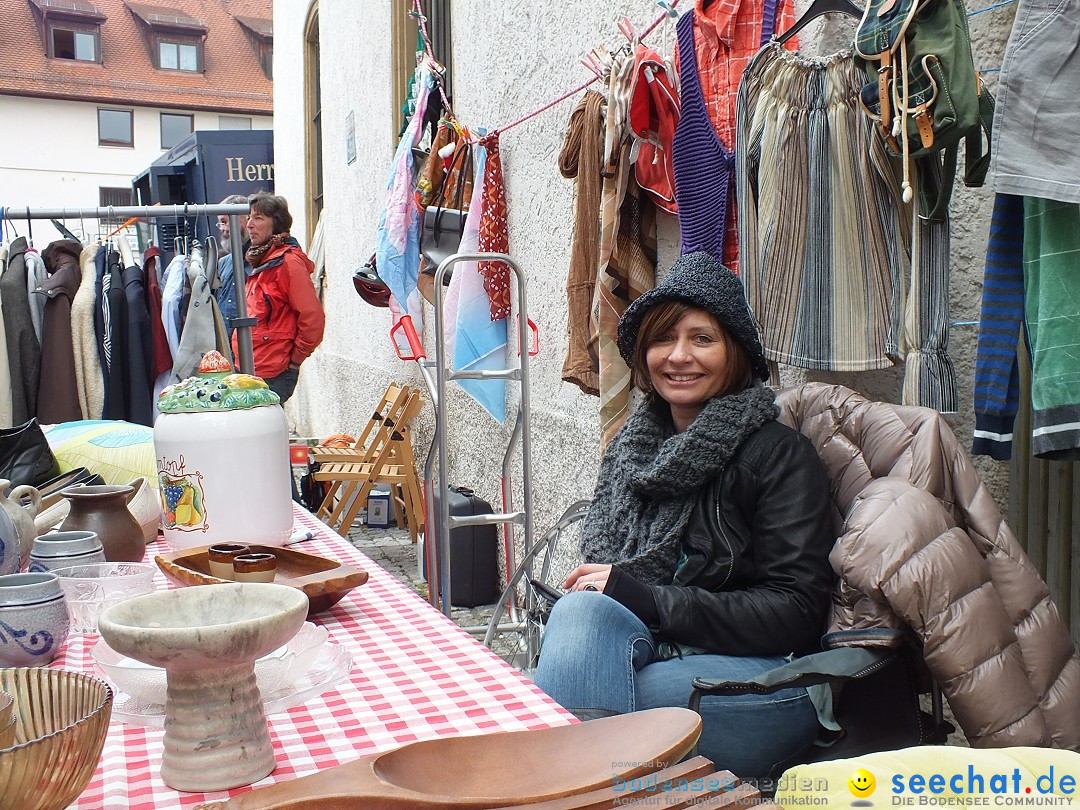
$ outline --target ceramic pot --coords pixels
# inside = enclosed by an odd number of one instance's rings
[[[237,582],[253,582],[270,583],[274,582],[276,575],[277,561],[275,555],[271,553],[258,552],[241,554],[233,558],[234,577]]]
[[[98,534],[90,531],[77,530],[56,532],[41,535],[35,539],[29,561],[29,571],[34,573],[49,572],[58,569],[74,566],[105,562],[105,555]]]
[[[230,542],[282,547],[289,539],[293,526],[287,420],[279,404],[242,410],[189,413],[161,413],[154,425],[154,443],[158,464],[164,539],[173,550]]]
[[[55,658],[68,635],[69,629],[69,616],[57,576],[51,573],[21,573],[0,576],[0,667],[44,666]]]
[[[85,530],[97,533],[104,548],[105,560],[111,562],[141,562],[145,554],[145,544],[142,528],[128,509],[127,501],[133,492],[132,486],[110,485],[82,486],[64,489],[61,494],[72,504],[69,513],[61,525],[61,530]]]
[[[14,523],[4,510],[0,509],[0,575],[16,573],[20,570],[21,560],[19,541],[19,537]]]
[[[133,490],[127,501],[128,509],[139,524],[142,531],[144,543],[148,544],[156,540],[161,523],[160,500],[149,479],[145,477],[140,477],[133,480],[130,484]]]
[[[245,544],[223,543],[210,546],[207,552],[208,563],[211,575],[220,579],[229,580],[234,580],[234,559],[239,555],[247,554],[251,548]]]
[[[30,554],[32,543],[38,532],[34,520],[42,508],[42,498],[38,489],[29,485],[20,485],[8,492],[11,482],[6,479],[0,479],[0,506],[7,514],[15,526],[20,552],[20,566],[25,567]],[[24,507],[21,500],[27,496],[31,502]]]

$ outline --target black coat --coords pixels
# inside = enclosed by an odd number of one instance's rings
[[[657,640],[690,645],[715,653],[745,656],[804,654],[818,649],[827,616],[834,578],[828,559],[834,542],[829,485],[821,460],[807,438],[778,422],[769,422],[744,441],[713,485],[703,487],[682,543],[684,555],[672,585],[645,585],[614,567],[604,592],[630,609],[650,628]]]

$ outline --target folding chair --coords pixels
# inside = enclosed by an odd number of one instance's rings
[[[418,414],[423,404],[418,391],[404,386],[391,386],[354,448],[316,448],[314,455],[321,467],[312,476],[315,480],[329,483],[328,491],[316,514],[341,535],[346,534],[376,483],[384,483],[401,492],[400,500],[413,542],[416,542],[424,522],[422,491],[412,450],[409,422]],[[366,447],[360,446],[363,440],[369,441]]]
[[[338,443],[320,445],[312,449],[311,460],[321,466],[328,463],[370,462],[388,441],[390,433],[400,420],[400,414],[406,403],[415,390],[408,386],[391,383],[358,437],[350,447],[341,447]],[[330,481],[322,502],[316,512],[316,516],[325,520],[338,496],[338,490],[342,482]]]

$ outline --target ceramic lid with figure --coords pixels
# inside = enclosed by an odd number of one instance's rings
[[[158,399],[158,410],[162,413],[173,413],[238,410],[278,404],[280,399],[261,378],[246,374],[234,373],[231,365],[218,351],[210,351],[204,355],[199,367],[199,374],[163,389]]]

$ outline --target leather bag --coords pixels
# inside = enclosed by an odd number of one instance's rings
[[[468,212],[473,170],[472,147],[470,143],[462,143],[457,146],[436,198],[437,204],[426,207],[423,219],[421,235],[421,251],[425,264],[421,272],[429,276],[434,276],[441,262],[458,250],[463,233]],[[453,267],[443,277],[444,286],[449,284],[452,274]]]
[[[34,486],[48,481],[60,473],[59,464],[52,451],[36,418],[33,418],[24,424],[10,428],[0,429],[0,477],[10,480],[12,486],[27,485]]]

